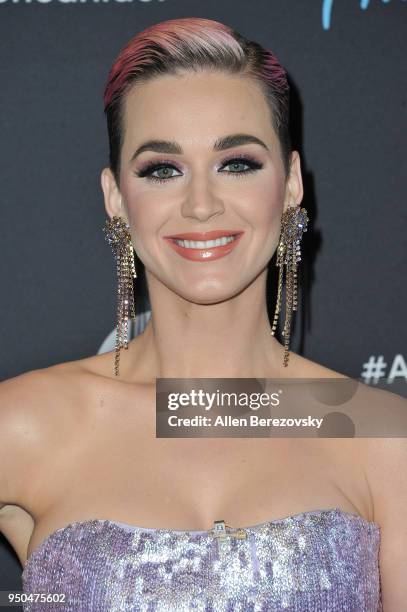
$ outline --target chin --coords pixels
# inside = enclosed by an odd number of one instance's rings
[[[186,292],[179,293],[183,298],[193,303],[205,305],[206,304],[214,304],[223,302],[231,299],[241,291],[241,287],[236,287],[228,289],[224,284],[220,286],[217,283],[216,286],[211,285],[207,285],[204,287],[194,288],[190,286]]]

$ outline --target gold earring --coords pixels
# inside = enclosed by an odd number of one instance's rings
[[[278,247],[276,264],[279,268],[277,299],[273,323],[271,333],[274,336],[281,307],[282,290],[283,280],[283,266],[286,265],[286,292],[285,315],[284,327],[282,333],[284,337],[284,351],[283,366],[288,367],[290,335],[291,328],[292,312],[297,310],[297,264],[301,259],[300,243],[303,233],[307,231],[307,224],[309,220],[306,209],[299,206],[294,207],[290,206],[282,215],[282,224],[279,244]]]
[[[134,289],[133,291],[133,278],[137,278],[134,257],[134,251],[128,224],[120,217],[114,215],[112,219],[107,220],[103,229],[106,241],[110,244],[116,260],[118,286],[117,289],[117,314],[116,337],[115,356],[114,367],[115,375],[119,376],[120,349],[128,349],[128,319],[135,319]]]

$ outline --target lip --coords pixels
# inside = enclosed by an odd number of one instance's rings
[[[186,259],[193,261],[198,261],[202,262],[215,260],[225,256],[231,252],[238,244],[244,232],[240,231],[231,232],[222,230],[215,230],[217,231],[202,233],[197,233],[179,234],[176,236],[165,236],[163,237],[173,250]],[[200,249],[192,248],[186,248],[179,245],[174,241],[174,237],[181,240],[210,240],[225,236],[229,236],[231,235],[237,236],[234,240],[225,245],[221,246],[209,247]],[[186,236],[193,236],[190,238]]]
[[[200,232],[192,232],[182,233],[174,235],[164,236],[164,238],[173,239],[187,240],[198,241],[203,241],[215,239],[225,236],[239,235],[244,232],[237,230],[212,230],[214,231]]]

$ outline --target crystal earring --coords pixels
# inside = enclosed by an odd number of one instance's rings
[[[106,221],[103,231],[105,234],[105,238],[111,247],[116,260],[117,276],[118,283],[117,292],[117,315],[116,338],[114,369],[116,376],[119,376],[120,349],[128,349],[128,319],[135,319],[135,310],[133,284],[133,278],[137,278],[134,259],[134,251],[129,230],[129,226],[122,217],[113,216],[113,218]]]
[[[294,207],[290,206],[282,215],[282,224],[279,244],[278,247],[276,265],[279,269],[277,300],[273,323],[271,333],[274,336],[279,316],[281,305],[283,278],[283,266],[286,265],[286,289],[285,318],[284,327],[282,333],[284,337],[284,351],[283,366],[287,368],[289,357],[290,329],[292,316],[292,312],[297,310],[297,264],[301,259],[300,243],[303,233],[307,231],[307,224],[309,220],[306,209],[299,206]]]

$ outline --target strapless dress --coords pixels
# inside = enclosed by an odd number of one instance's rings
[[[228,527],[219,533],[214,529],[204,531],[143,528],[107,519],[90,519],[71,523],[51,533],[29,556],[22,573],[23,593],[27,600],[23,605],[24,611],[81,612],[187,612],[191,611],[208,612],[382,612],[379,563],[380,526],[357,515],[335,508],[309,511],[236,530]],[[30,598],[30,593],[47,593],[54,602],[45,604]]]

